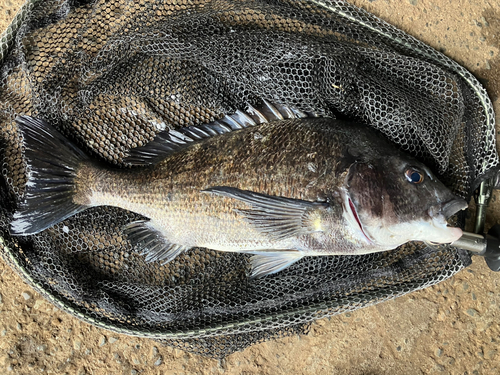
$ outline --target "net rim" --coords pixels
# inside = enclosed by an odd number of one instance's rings
[[[259,327],[260,323],[269,322],[300,314],[310,314],[304,321],[311,321],[336,314],[329,314],[324,310],[331,310],[337,307],[334,301],[330,303],[321,303],[310,305],[305,308],[295,309],[255,319],[210,326],[202,329],[176,332],[162,332],[136,328],[125,328],[116,323],[110,323],[102,319],[95,318],[83,313],[81,308],[77,308],[67,300],[53,292],[48,290],[41,284],[33,278],[7,245],[4,238],[0,235],[0,244],[3,250],[2,255],[24,280],[49,301],[67,313],[89,324],[115,332],[133,336],[157,339],[177,339],[214,336],[223,334],[240,333],[239,328],[250,327],[244,331],[255,331],[273,328],[267,325]],[[334,7],[329,1],[313,0],[306,1],[358,24],[363,27],[378,33],[400,47],[426,59],[459,75],[465,80],[480,100],[490,129],[494,129],[495,119],[493,115],[491,102],[485,90],[473,76],[470,72],[448,57],[426,45],[411,35],[407,34],[365,10],[343,1],[343,6],[357,13],[390,29],[393,35],[377,29],[362,20],[349,15],[340,9]],[[44,1],[41,0],[28,0],[24,4],[0,39],[7,47],[0,49],[0,63],[3,63],[13,45],[18,31],[22,24],[36,7]],[[343,310],[336,313],[351,311],[357,308],[369,306],[410,292],[401,292],[394,296],[378,299],[374,298],[371,302]],[[402,35],[416,43],[412,46],[401,39],[394,36]],[[473,187],[488,174],[491,170],[476,179],[473,183]],[[411,291],[419,290],[434,284],[428,283]],[[424,47],[424,50],[415,48],[417,46]],[[425,49],[435,53],[425,53]],[[375,293],[369,295],[374,297]]]

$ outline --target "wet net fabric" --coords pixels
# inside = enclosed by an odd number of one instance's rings
[[[366,306],[442,281],[471,263],[468,254],[448,246],[434,248],[412,243],[393,251],[359,256],[307,257],[283,272],[260,279],[248,279],[248,256],[195,248],[166,265],[148,263],[132,249],[121,228],[139,215],[112,207],[93,208],[83,212],[39,234],[20,238],[10,237],[8,227],[17,203],[23,194],[27,171],[14,119],[22,113],[45,119],[92,156],[117,167],[127,167],[123,161],[130,149],[146,145],[159,131],[210,122],[251,105],[258,108],[264,99],[319,116],[327,116],[360,121],[381,130],[392,142],[429,165],[456,194],[467,199],[479,182],[499,168],[494,135],[494,115],[487,94],[471,74],[446,57],[373,16],[342,1],[147,1],[143,0],[79,1],[28,1],[1,40],[0,153],[2,160],[0,227],[2,255],[31,285],[64,310],[93,324],[119,332],[149,337],[194,352],[219,358],[259,341],[307,331],[308,324],[313,320]]]

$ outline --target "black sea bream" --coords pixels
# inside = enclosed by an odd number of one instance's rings
[[[133,152],[129,160],[136,164],[153,164],[149,166],[119,169],[92,160],[44,121],[20,116],[18,123],[24,138],[26,159],[30,170],[25,197],[11,224],[12,233],[18,235],[35,234],[89,207],[111,205],[141,214],[149,219],[130,223],[124,229],[133,245],[151,261],[169,261],[193,247],[252,254],[252,276],[259,276],[278,272],[305,256],[363,254],[393,249],[411,240],[450,243],[462,236],[460,228],[448,227],[445,219],[468,206],[440,182],[426,166],[398,150],[375,131],[363,125],[326,118],[295,118],[267,122],[262,114],[254,110],[252,114],[239,112],[238,116],[245,128],[236,130],[229,121],[161,133],[155,141]]]

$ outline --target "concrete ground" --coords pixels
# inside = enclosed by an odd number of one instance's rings
[[[4,263],[0,260],[0,373],[27,374],[314,374],[419,374],[437,373],[448,374],[500,374],[499,359],[500,326],[498,322],[500,301],[500,275],[489,271],[482,258],[474,259],[472,266],[439,285],[375,306],[316,322],[307,336],[293,337],[259,344],[229,356],[223,361],[208,359],[159,345],[151,340],[128,337],[92,327],[60,311],[47,302],[27,285]],[[495,104],[496,112],[500,113],[498,94],[500,90],[500,5],[494,0],[353,0],[354,3],[438,49],[465,66],[484,82]],[[0,0],[0,29],[5,29],[23,1]],[[496,193],[488,217],[488,225],[500,221],[500,201]]]

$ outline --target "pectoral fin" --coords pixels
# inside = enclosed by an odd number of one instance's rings
[[[244,202],[249,205],[252,209],[244,210],[238,210],[249,222],[261,232],[277,240],[319,231],[322,231],[321,222],[321,211],[328,208],[328,204],[267,195],[230,187],[221,186],[219,187],[214,187],[204,190],[205,192],[236,199]]]
[[[161,232],[154,228],[150,221],[134,221],[124,227],[124,231],[127,235],[129,240],[133,246],[136,246],[139,253],[146,256],[145,259],[148,262],[159,261],[163,261],[163,264],[170,262],[180,254],[190,248],[185,246],[171,243],[165,238]]]
[[[264,276],[270,274],[276,273],[288,267],[297,261],[303,258],[303,254],[299,251],[285,250],[283,251],[269,252],[261,253],[257,255],[252,256],[250,260],[252,265],[252,270],[251,277],[259,277]]]

